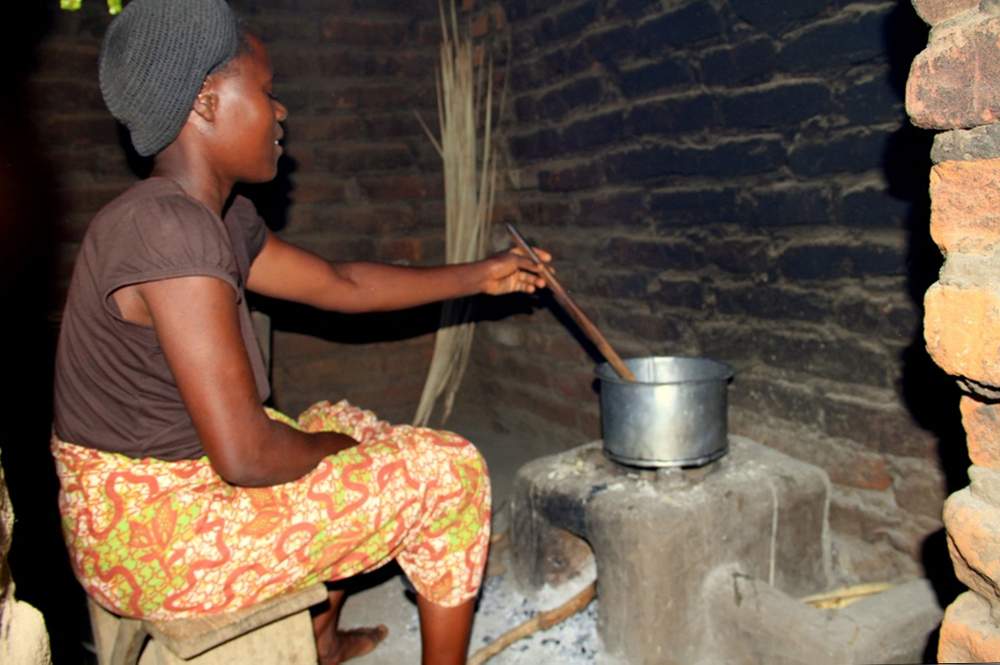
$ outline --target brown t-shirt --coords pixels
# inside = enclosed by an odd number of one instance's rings
[[[132,456],[171,460],[197,458],[205,454],[153,329],[124,320],[112,295],[119,288],[138,283],[194,275],[217,277],[232,286],[238,305],[241,331],[262,403],[270,393],[267,374],[244,297],[244,288],[251,264],[266,241],[266,228],[249,200],[236,196],[223,220],[199,202],[187,196],[175,182],[164,178],[150,178],[136,184],[101,210],[87,229],[75,266],[61,327],[55,368],[54,425],[56,435],[64,441]]]

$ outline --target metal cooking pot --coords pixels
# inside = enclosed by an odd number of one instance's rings
[[[623,464],[644,467],[700,466],[719,458],[728,451],[727,426],[727,388],[734,371],[729,365],[706,358],[661,356],[629,359],[624,362],[635,374],[636,382],[622,380],[608,363],[600,364],[595,371],[600,381],[600,397],[604,451],[612,459]]]

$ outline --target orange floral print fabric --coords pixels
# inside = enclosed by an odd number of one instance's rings
[[[409,426],[393,426],[343,401],[318,403],[302,414],[297,422],[269,409],[269,416],[306,431],[336,431],[356,437],[362,444],[322,460],[314,470],[294,482],[263,488],[236,487],[225,482],[213,470],[207,458],[181,461],[139,460],[53,439],[52,447],[61,484],[60,505],[64,534],[76,575],[89,595],[108,609],[122,616],[167,619],[238,609],[288,591],[373,570],[395,558],[419,594],[440,605],[454,606],[475,596],[481,583],[489,541],[490,491],[485,462],[470,442],[453,433]]]

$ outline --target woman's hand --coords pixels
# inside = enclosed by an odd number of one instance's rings
[[[486,259],[481,262],[485,272],[480,292],[492,295],[501,295],[516,292],[533,293],[536,289],[545,287],[546,283],[537,264],[520,248],[513,248]],[[537,248],[532,248],[535,253],[545,264],[551,261],[551,256],[547,251]]]

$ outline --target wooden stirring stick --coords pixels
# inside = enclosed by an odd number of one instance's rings
[[[537,265],[556,299],[572,317],[611,365],[622,379],[632,382],[636,380],[634,374],[625,364],[596,326],[576,304],[521,235],[512,224],[507,223],[506,227],[518,245]]]

